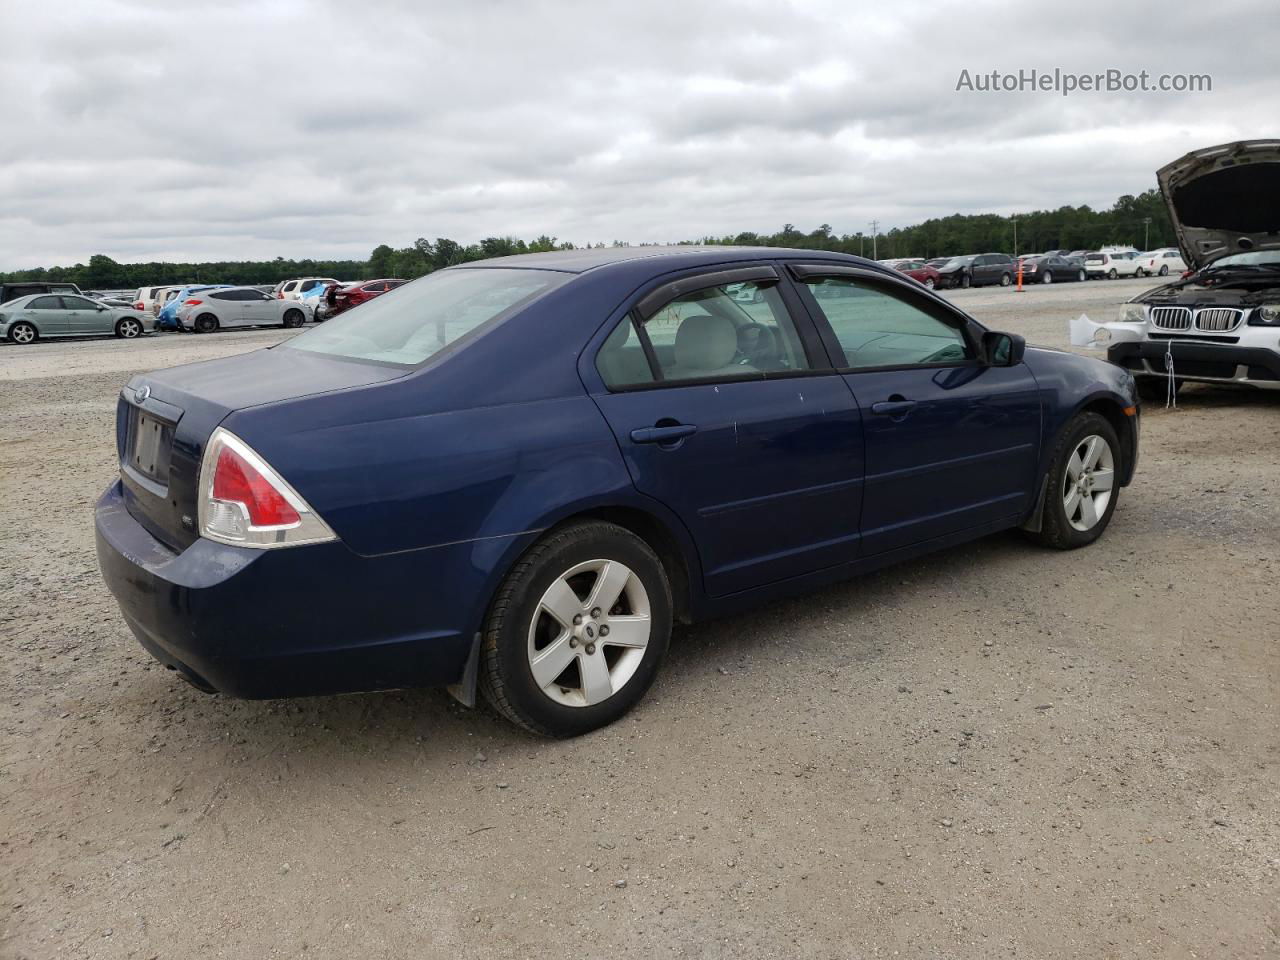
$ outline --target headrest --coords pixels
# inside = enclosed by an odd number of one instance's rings
[[[727,318],[702,314],[688,317],[680,325],[677,331],[674,348],[676,365],[682,369],[707,370],[717,370],[731,364],[737,352],[737,333],[732,321]]]

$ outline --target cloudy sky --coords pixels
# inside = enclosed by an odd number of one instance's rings
[[[0,270],[79,261],[101,252],[121,261],[366,256],[374,245],[445,235],[467,243],[491,235],[552,235],[572,241],[659,241],[826,222],[843,234],[958,212],[1013,211],[1081,203],[1103,206],[1154,185],[1154,168],[1192,148],[1245,137],[1275,136],[1277,78],[1272,1],[1223,2],[1201,9],[1154,3],[1119,3],[1085,9],[1072,2],[988,6],[978,2],[899,4],[600,0],[431,2],[356,0],[0,0],[0,123]],[[957,93],[959,75],[1021,69],[1211,74],[1211,93]]]

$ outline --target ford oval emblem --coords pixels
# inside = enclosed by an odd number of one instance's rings
[[[150,389],[149,385],[144,385],[134,391],[134,401],[140,404],[146,401],[150,395]]]

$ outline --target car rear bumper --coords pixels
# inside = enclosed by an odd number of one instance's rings
[[[375,558],[359,557],[340,542],[273,550],[257,550],[220,544],[202,538],[178,554],[156,540],[127,512],[118,481],[103,494],[95,509],[96,548],[103,577],[139,643],[159,661],[203,689],[251,699],[452,684],[462,677],[478,618],[475,606],[460,600],[458,571],[468,572],[468,557],[455,546]]]
[[[1180,380],[1280,390],[1280,352],[1265,347],[1172,340],[1174,376]],[[1108,361],[1129,370],[1136,376],[1168,376],[1164,358],[1171,341],[1161,339],[1121,342],[1108,348]]]

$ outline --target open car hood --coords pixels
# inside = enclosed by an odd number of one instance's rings
[[[1205,148],[1189,153],[1156,171],[1185,262],[1196,271],[1225,256],[1250,251],[1280,249],[1280,139],[1241,141]]]

